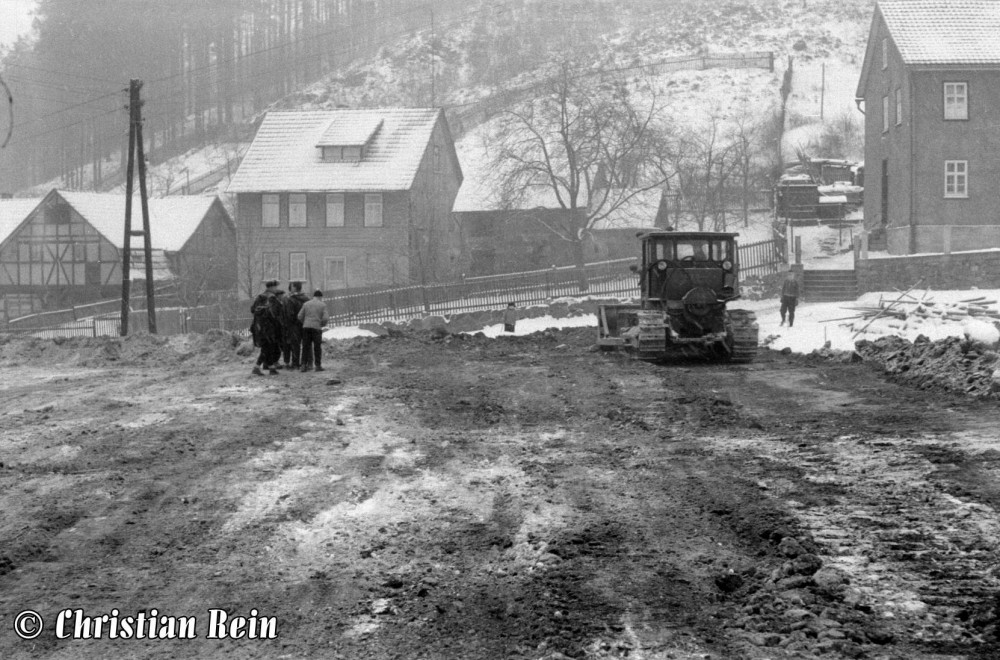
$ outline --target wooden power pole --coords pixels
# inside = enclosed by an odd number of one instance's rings
[[[142,81],[132,79],[130,83],[129,110],[130,119],[129,144],[127,157],[124,244],[122,260],[122,297],[120,334],[125,337],[128,333],[128,321],[130,296],[131,236],[142,236],[145,267],[148,329],[151,334],[157,334],[155,315],[152,260],[145,161],[142,131],[142,122],[140,92]],[[143,230],[132,230],[132,209],[134,164],[137,156],[138,161],[141,207],[143,222]]]

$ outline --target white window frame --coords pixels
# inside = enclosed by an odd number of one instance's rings
[[[944,163],[944,197],[952,199],[963,199],[968,198],[969,169],[967,160],[946,160]]]
[[[943,118],[946,120],[966,120],[969,118],[968,105],[968,82],[961,82],[954,81],[943,83],[942,91],[943,95]]]
[[[882,127],[882,132],[885,133],[889,131],[889,127],[890,123],[889,118],[889,99],[888,95],[882,96],[882,112],[883,116]]]
[[[884,70],[888,68],[888,62],[889,58],[888,55],[889,51],[888,44],[888,38],[882,38],[882,69]]]
[[[345,195],[342,193],[330,193],[326,195],[326,227],[345,227]]]
[[[280,196],[277,194],[262,194],[261,198],[262,212],[262,227],[280,227]]]
[[[383,195],[380,193],[369,193],[364,196],[365,203],[363,223],[365,227],[384,227],[383,210]]]
[[[263,252],[261,260],[262,280],[276,280],[280,279],[280,252]]]
[[[347,270],[346,257],[338,257],[326,256],[324,259],[324,291],[331,291],[347,287]],[[337,280],[331,279],[331,264],[339,262],[342,275],[342,279]]]
[[[289,214],[288,227],[307,227],[307,195],[303,193],[293,193],[289,195]]]
[[[303,252],[289,252],[289,281],[306,281],[307,277],[306,273],[307,253]]]
[[[896,111],[895,122],[897,126],[902,124],[903,107],[902,100],[902,94],[900,88],[896,88],[895,93],[895,101]]]

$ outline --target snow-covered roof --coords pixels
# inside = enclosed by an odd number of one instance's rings
[[[364,191],[405,190],[411,187],[441,111],[437,109],[392,109],[338,110],[294,112],[268,112],[227,189],[230,193],[278,191]],[[319,145],[341,139],[354,140],[366,130],[375,132],[361,162],[322,161]]]
[[[380,117],[353,114],[349,116],[337,117],[331,120],[316,146],[363,146],[367,144],[384,122]]]
[[[878,5],[892,39],[904,63],[912,65],[938,64],[991,65],[1000,64],[1000,2],[992,0],[884,0]]]
[[[40,203],[41,199],[37,198],[16,198],[12,199],[0,199],[0,243],[6,240],[9,235],[20,225],[35,208]]]
[[[217,198],[213,196],[176,196],[148,199],[151,245],[154,250],[178,251],[186,244],[205,218],[210,208]],[[58,191],[59,195],[69,204],[89,223],[117,248],[124,247],[125,195],[85,192]],[[132,229],[142,230],[142,210],[139,196],[135,196],[132,205]],[[142,246],[142,237],[133,237],[131,243],[132,247]]]

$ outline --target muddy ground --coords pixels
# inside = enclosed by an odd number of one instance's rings
[[[592,330],[575,330],[496,340],[415,333],[328,345],[325,373],[250,377],[252,358],[238,355],[227,336],[121,340],[15,341],[0,345],[0,652],[3,658],[645,658],[1000,658],[997,636],[1000,428],[997,403],[892,384],[869,365],[765,352],[750,366],[644,364],[615,353],[591,352]],[[96,618],[152,616],[194,617],[194,639],[110,638],[107,626],[99,639],[57,638],[55,623],[66,609]],[[259,620],[258,638],[209,639],[211,609]],[[17,614],[37,611],[45,626],[33,640],[14,635]]]

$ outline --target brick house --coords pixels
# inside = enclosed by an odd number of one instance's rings
[[[308,289],[320,288],[327,292],[383,285],[439,281],[453,278],[463,271],[463,246],[461,228],[454,222],[450,211],[463,177],[447,122],[441,109],[386,109],[268,112],[227,190],[237,196],[241,285],[252,293],[263,279],[304,280]]]
[[[52,190],[41,200],[4,200],[0,208],[28,210],[19,220],[9,213],[1,213],[0,232],[0,294],[8,308],[12,302],[22,311],[65,308],[72,305],[115,298],[121,294],[121,266],[124,243],[125,195],[116,194]],[[147,200],[150,219],[154,280],[173,283],[181,294],[235,288],[236,233],[232,218],[216,196],[182,196]],[[131,280],[146,280],[141,235],[131,239]],[[141,201],[136,196],[132,206],[133,230],[142,229]]]
[[[1000,247],[1000,99],[1000,2],[989,0],[883,0],[876,5],[856,97],[865,115],[866,188],[864,198],[865,224],[877,245],[883,238],[890,254],[906,254]]]

